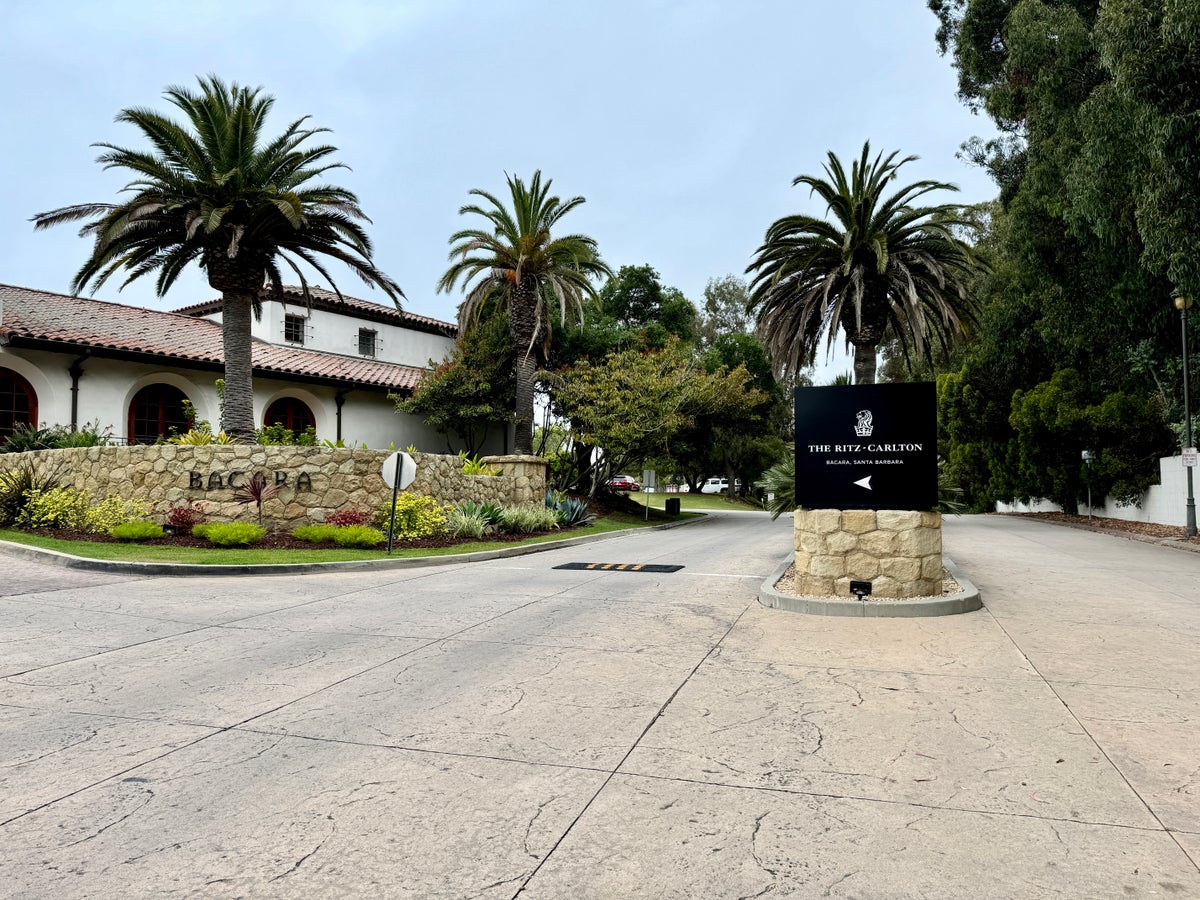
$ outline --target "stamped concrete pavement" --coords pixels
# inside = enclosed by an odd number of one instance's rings
[[[790,521],[733,513],[668,532],[641,532],[596,545],[447,568],[280,577],[172,579],[77,573],[8,558],[0,597],[0,897],[298,896],[477,897],[1200,897],[1200,556],[1027,520],[988,516],[946,520],[945,547],[983,592],[984,611],[939,619],[824,619],[759,607],[756,590],[790,546]],[[555,570],[569,561],[684,564],[677,574]]]

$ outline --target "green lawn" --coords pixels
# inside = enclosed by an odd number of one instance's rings
[[[666,498],[678,498],[681,502],[681,510],[761,510],[761,507],[749,502],[738,499],[731,500],[723,494],[677,493],[656,493],[635,492],[629,494],[630,499],[654,509],[663,509]]]
[[[389,558],[385,550],[283,550],[175,547],[81,541],[62,541],[32,533],[10,529],[0,529],[0,539],[83,557],[103,560],[218,565],[286,564],[382,559]],[[648,522],[638,515],[614,513],[588,525],[517,542],[480,541],[446,548],[424,549],[393,549],[393,558],[453,555],[530,545],[568,538],[657,525],[673,519],[653,512]]]

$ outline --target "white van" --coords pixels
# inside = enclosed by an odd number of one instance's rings
[[[705,494],[714,494],[727,492],[729,485],[728,479],[723,477],[714,477],[706,480],[700,489],[700,493]]]

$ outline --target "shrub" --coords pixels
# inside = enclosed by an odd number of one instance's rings
[[[206,538],[210,527],[216,523],[196,523],[191,530],[191,534],[196,537]]]
[[[469,510],[460,507],[451,510],[447,515],[447,529],[453,536],[479,539],[494,530],[494,523],[479,511]]]
[[[0,452],[10,453],[49,449],[95,446],[108,443],[111,438],[111,432],[106,429],[102,431],[98,420],[79,427],[73,431],[68,426],[58,425],[38,427],[23,423],[17,424],[5,443],[0,446]]]
[[[346,548],[375,548],[386,540],[384,533],[377,529],[363,525],[353,525],[334,529],[333,540],[340,546]]]
[[[558,518],[554,511],[541,507],[517,506],[503,508],[502,530],[514,533],[532,533],[552,530],[558,528]]]
[[[368,523],[368,514],[358,510],[343,510],[330,513],[325,516],[324,521],[326,524],[341,528],[349,526],[364,525]]]
[[[64,428],[55,446],[59,448],[69,448],[90,447],[108,444],[112,439],[111,429],[107,428],[102,430],[98,419],[78,427],[74,432]]]
[[[795,461],[794,444],[788,444],[781,460],[766,470],[755,484],[757,488],[774,497],[766,503],[766,507],[772,514],[772,520],[777,519],[781,514],[792,512],[797,506],[795,498]]]
[[[144,521],[131,521],[109,528],[109,534],[120,540],[131,541],[137,541],[163,537],[164,533],[163,528],[154,522]]]
[[[291,533],[296,538],[314,543],[320,543],[335,540],[334,535],[340,530],[337,526],[330,524],[315,524],[295,527]]]
[[[142,519],[150,514],[150,506],[147,500],[141,499],[128,500],[109,493],[102,501],[92,505],[86,510],[82,526],[87,531],[93,533],[111,533],[111,529],[137,519]]]
[[[38,474],[30,460],[24,460],[9,472],[0,473],[0,525],[13,524],[24,508],[30,494],[37,492],[45,493],[58,486],[57,469],[47,474]]]
[[[17,526],[30,529],[45,528],[65,528],[78,529],[83,527],[89,504],[89,499],[87,493],[74,487],[61,486],[45,491],[35,489],[26,496],[24,505],[14,521]]]
[[[197,529],[203,527],[202,537],[219,546],[246,546],[260,541],[267,533],[266,529],[253,523],[209,523],[202,526],[196,526],[193,530],[193,534],[197,534]]]
[[[303,431],[298,433],[277,422],[260,429],[255,436],[259,445],[312,446],[318,445],[314,427],[310,426]]]
[[[446,515],[447,509],[439,505],[433,498],[420,494],[400,493],[395,502],[395,527],[394,538],[402,540],[415,540],[446,534]],[[391,504],[386,502],[376,512],[375,525],[386,532],[390,522]]]
[[[460,451],[458,455],[462,461],[462,474],[467,475],[490,476],[498,476],[502,474],[501,469],[484,464],[477,456],[468,456],[465,451]]]
[[[189,530],[194,526],[204,520],[204,503],[196,502],[189,497],[181,504],[173,505],[167,514],[167,524],[180,529]]]
[[[59,434],[59,429],[55,427],[38,427],[24,423],[17,423],[12,432],[0,448],[4,453],[16,453],[54,448]]]

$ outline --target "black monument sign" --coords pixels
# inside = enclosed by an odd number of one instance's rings
[[[796,502],[804,508],[930,510],[937,506],[936,389],[932,382],[797,388],[795,392]]]

